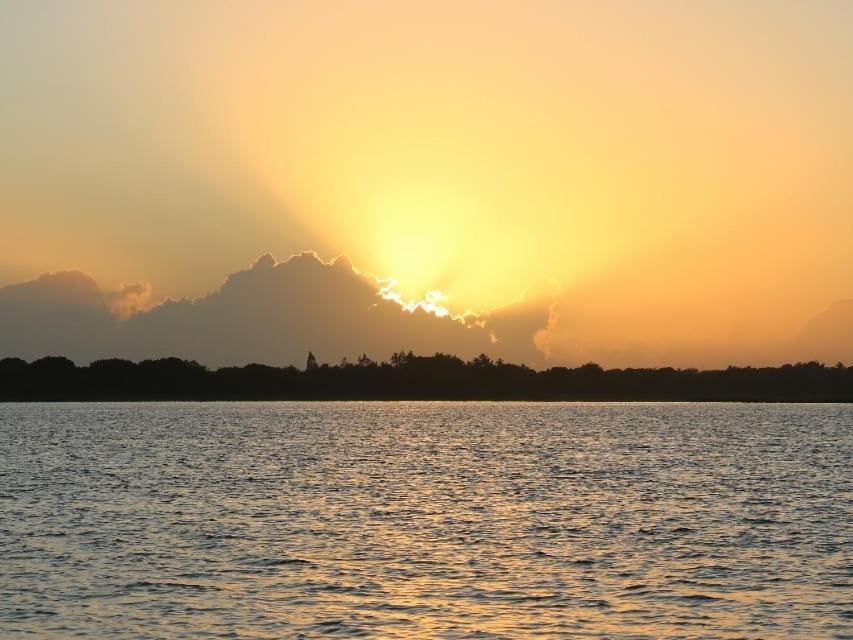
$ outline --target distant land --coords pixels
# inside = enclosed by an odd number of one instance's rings
[[[440,353],[426,357],[398,351],[386,362],[376,362],[364,354],[353,363],[345,360],[336,365],[320,364],[310,352],[304,369],[253,364],[211,370],[196,362],[172,357],[136,363],[118,359],[99,360],[81,368],[65,357],[46,357],[29,363],[19,358],[0,359],[0,401],[234,400],[406,400],[673,401],[838,402],[853,402],[853,366],[829,366],[816,362],[790,364],[777,367],[731,367],[721,370],[674,369],[670,368],[605,370],[593,362],[575,368],[555,367],[540,371],[481,355],[467,362],[455,356]]]

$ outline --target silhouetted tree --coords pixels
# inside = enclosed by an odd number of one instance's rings
[[[316,358],[310,350],[307,357],[306,366],[306,371],[313,371],[318,368],[318,364]]]
[[[476,367],[491,367],[493,364],[491,359],[485,354],[481,353],[471,361],[471,364]]]
[[[555,367],[542,371],[491,359],[483,353],[467,363],[454,355],[439,353],[424,357],[401,351],[391,355],[390,362],[376,363],[364,354],[358,358],[358,367],[344,359],[339,366],[320,365],[309,352],[305,371],[254,364],[211,371],[194,361],[171,358],[133,362],[117,359],[99,360],[84,368],[63,357],[46,357],[29,364],[18,358],[0,359],[0,400],[237,399],[404,399],[663,400],[765,400],[853,402],[853,368],[839,364],[829,367],[817,362],[790,364],[775,368],[731,367],[721,370],[673,369],[604,369],[593,362],[575,368]]]
[[[392,366],[396,368],[401,368],[405,367],[407,363],[413,359],[414,357],[413,353],[409,350],[408,354],[402,351],[391,354],[390,362]]]

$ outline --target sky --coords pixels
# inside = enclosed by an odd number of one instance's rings
[[[116,321],[132,323],[169,298],[205,299],[268,252],[276,265],[311,250],[326,267],[340,254],[381,293],[389,279],[399,301],[439,300],[451,316],[480,317],[496,349],[523,337],[535,350],[510,348],[509,353],[543,365],[596,361],[608,366],[775,364],[793,359],[853,360],[853,117],[853,5],[845,0],[663,2],[476,1],[96,2],[57,3],[2,0],[0,18],[0,287],[35,281],[43,273],[71,270],[91,279]],[[424,325],[432,340],[422,347],[448,351],[459,344]],[[525,334],[501,340],[487,326],[488,316]],[[357,344],[337,344],[329,356],[359,351]],[[0,298],[20,312],[19,288],[4,297]],[[51,283],[93,292],[72,277]],[[282,295],[289,285],[275,284],[265,295]],[[335,288],[315,294],[322,305]],[[340,315],[360,319],[361,307]],[[23,341],[7,338],[6,353]],[[305,347],[291,334],[294,354]],[[219,359],[199,346],[199,358]],[[241,340],[237,329],[221,339]]]

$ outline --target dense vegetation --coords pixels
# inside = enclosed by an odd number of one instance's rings
[[[770,368],[732,367],[722,370],[672,369],[604,369],[593,363],[574,368],[555,367],[542,371],[489,359],[484,354],[468,362],[447,354],[422,357],[400,352],[380,364],[363,355],[356,363],[344,362],[337,365],[318,364],[311,354],[304,371],[291,366],[280,368],[256,364],[210,370],[195,362],[171,358],[133,362],[117,359],[99,360],[84,368],[63,357],[48,357],[29,363],[17,358],[0,359],[0,400],[69,400],[200,399],[474,399],[537,400],[721,400],[782,401],[853,401],[853,368],[840,364],[830,367],[814,362]]]

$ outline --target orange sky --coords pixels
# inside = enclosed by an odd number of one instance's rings
[[[853,5],[847,2],[551,2],[531,2],[229,2],[76,3],[72,6],[8,1],[0,11],[0,286],[62,268],[81,269],[109,289],[126,282],[151,281],[154,296],[201,295],[266,250],[283,257],[310,248],[327,257],[345,253],[359,269],[398,281],[398,290],[412,299],[440,289],[452,310],[488,310],[515,302],[530,288],[555,294],[556,321],[541,346],[557,360],[609,359],[612,364],[716,364],[720,360],[775,362],[789,355],[784,346],[811,317],[853,293]]]

